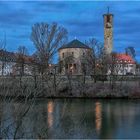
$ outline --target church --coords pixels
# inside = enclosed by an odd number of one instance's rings
[[[69,74],[67,73],[76,74],[80,74],[85,73],[86,75],[89,74],[90,70],[90,67],[87,61],[86,60],[88,55],[90,55],[92,53],[91,48],[86,45],[78,40],[76,39],[74,39],[74,40],[63,46],[58,50],[59,54],[60,72],[62,74]]]
[[[109,13],[109,8],[107,13],[103,15],[104,25],[104,53],[106,56],[110,56],[110,58],[113,58],[113,61],[108,61],[107,65],[108,69],[106,74],[108,75],[112,74],[117,75],[132,75],[136,74],[136,63],[131,56],[125,53],[119,54],[121,53],[117,53],[113,54],[112,49],[113,51],[113,14]],[[83,59],[91,53],[93,53],[92,52],[91,48],[86,45],[78,40],[76,39],[63,46],[58,50],[59,56],[59,60],[61,67],[60,72],[61,74],[65,74],[70,72],[72,74],[82,74],[83,72],[83,65],[86,75],[89,74],[91,69],[90,64],[84,63],[83,64]],[[65,59],[65,63],[64,65],[64,61]],[[63,66],[62,68],[62,64],[63,62]],[[67,57],[67,61],[66,59]]]

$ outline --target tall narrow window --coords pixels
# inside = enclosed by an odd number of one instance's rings
[[[64,53],[62,53],[62,58],[64,58]]]
[[[74,52],[72,52],[72,56],[74,56]]]
[[[76,64],[74,64],[74,68],[76,71]]]
[[[110,15],[107,15],[107,22],[110,22]]]

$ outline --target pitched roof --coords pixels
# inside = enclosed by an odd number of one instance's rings
[[[118,60],[118,63],[122,63],[131,64],[135,64],[135,62],[131,56],[126,54],[116,54],[115,56],[117,62]]]
[[[3,61],[8,61],[12,62],[16,61],[16,57],[15,53],[6,51],[4,50],[0,50],[0,60]]]
[[[20,54],[12,52],[9,52],[1,49],[0,52],[0,61],[13,62],[17,62],[20,56]],[[29,56],[24,56],[26,55],[23,56],[25,63],[32,63],[34,61],[33,57]]]
[[[90,49],[90,47],[88,46],[76,39],[73,40],[67,44],[63,46],[60,48],[59,47],[59,51],[60,49],[71,48],[81,48]]]

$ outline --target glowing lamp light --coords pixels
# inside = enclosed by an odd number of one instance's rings
[[[70,68],[72,71],[73,67],[73,66],[71,66]]]

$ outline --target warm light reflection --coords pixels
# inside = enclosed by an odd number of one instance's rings
[[[48,127],[51,127],[53,123],[53,114],[52,114],[54,110],[54,103],[51,101],[49,101],[47,105],[48,117],[47,123],[48,121]]]
[[[102,122],[102,107],[100,103],[98,102],[96,102],[95,105],[95,118],[96,130],[99,134],[100,133]]]
[[[72,71],[73,67],[73,66],[71,66],[70,68]]]
[[[49,68],[50,67],[53,65],[49,64]]]

